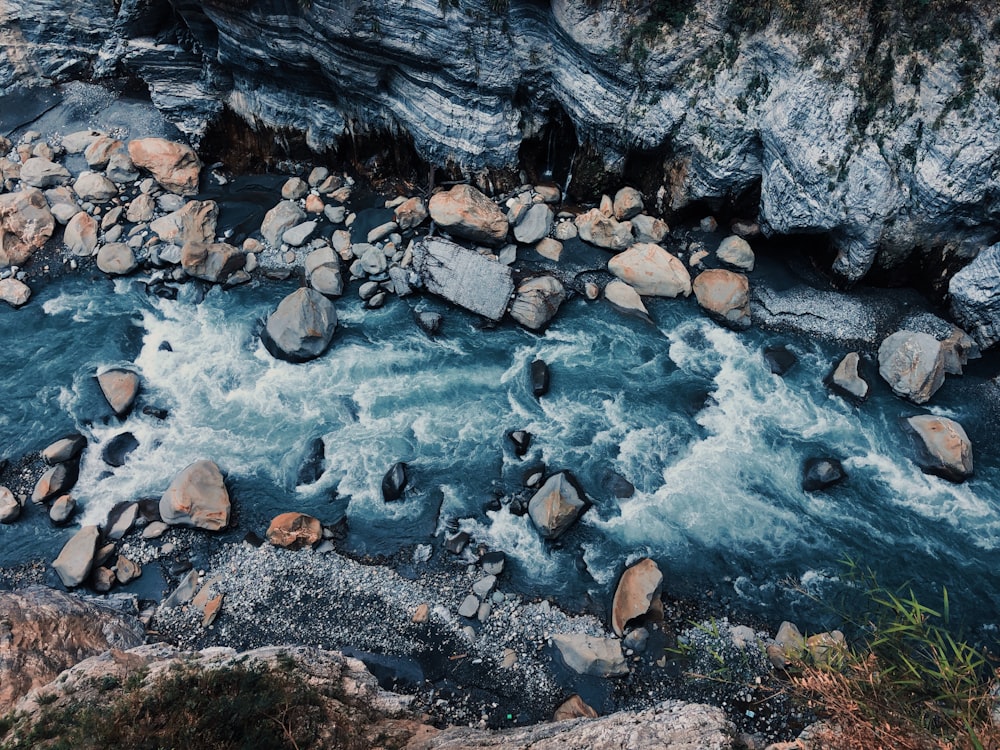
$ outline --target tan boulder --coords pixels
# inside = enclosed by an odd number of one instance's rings
[[[297,512],[287,512],[277,516],[272,520],[266,533],[266,538],[272,545],[292,549],[298,549],[314,545],[322,538],[322,527],[319,520],[311,516]]]
[[[961,482],[973,475],[974,469],[971,443],[962,425],[953,419],[931,415],[918,415],[908,418],[907,423],[917,440],[920,454],[919,462],[923,471],[940,476],[954,482]]]
[[[714,319],[723,324],[738,330],[743,330],[750,327],[751,323],[749,296],[749,283],[747,277],[741,274],[721,269],[712,269],[703,272],[694,279],[692,287],[699,305]]]
[[[556,722],[570,720],[580,718],[597,718],[598,714],[596,710],[586,703],[578,694],[574,694],[556,709],[553,716],[553,721]]]
[[[78,586],[85,580],[91,571],[100,534],[98,527],[93,525],[88,525],[82,527],[64,546],[52,566],[67,589]]]
[[[885,338],[878,349],[878,368],[880,376],[889,384],[895,394],[918,404],[926,403],[943,384],[945,377],[945,353],[940,341],[930,334],[902,329]]]
[[[606,249],[618,252],[627,249],[633,242],[632,228],[631,221],[619,222],[611,216],[603,214],[600,209],[593,209],[577,216],[574,221],[579,233],[579,237],[585,242]]]
[[[528,510],[530,518],[543,537],[551,539],[559,537],[570,527],[586,508],[586,503],[565,472],[561,472],[549,478],[529,501]]]
[[[688,296],[691,292],[691,281],[689,272],[681,261],[661,247],[650,243],[637,243],[625,251],[611,258],[608,264],[608,270],[615,276],[629,284],[641,295],[667,297]]]
[[[98,383],[105,397],[117,416],[121,417],[126,415],[130,410],[138,394],[140,383],[139,375],[132,371],[118,368],[113,368],[102,373],[97,376]]]
[[[71,252],[78,256],[88,257],[94,254],[98,243],[98,225],[96,220],[87,213],[79,212],[69,220],[64,231],[64,243]]]
[[[35,156],[27,160],[21,165],[20,176],[21,181],[29,186],[37,188],[47,188],[65,184],[70,178],[70,173],[65,167],[46,158]]]
[[[394,208],[394,212],[395,220],[401,231],[414,228],[418,226],[424,222],[428,216],[428,209],[423,199],[417,195],[404,201]]]
[[[42,247],[53,234],[55,227],[55,220],[43,193],[36,188],[0,195],[0,266],[20,265],[27,261],[35,250]]]
[[[126,216],[127,221],[131,223],[149,222],[154,217],[156,205],[155,198],[148,194],[141,194],[134,199],[129,204]]]
[[[616,194],[613,201],[613,213],[615,218],[619,221],[627,220],[641,213],[644,208],[643,198],[641,192],[631,187],[623,187]]]
[[[613,280],[607,284],[604,290],[604,295],[606,300],[617,307],[625,311],[631,312],[635,312],[648,316],[648,311],[643,302],[639,294],[628,284],[619,280]]]
[[[725,264],[738,270],[749,272],[753,271],[755,264],[755,256],[748,242],[740,236],[731,235],[723,239],[716,251],[717,258]]]
[[[160,138],[145,138],[130,141],[128,145],[129,155],[135,166],[148,170],[164,189],[185,196],[195,195],[198,191],[201,162],[193,149],[186,145]]]
[[[530,329],[537,330],[547,325],[556,314],[561,304],[566,298],[566,292],[561,282],[553,276],[544,275],[529,279],[520,285],[510,306],[509,313],[513,319]]]
[[[620,580],[614,596],[612,608],[612,629],[620,637],[624,635],[625,629],[630,621],[648,614],[655,601],[659,597],[664,576],[655,562],[649,558],[644,558],[625,570]]]
[[[497,205],[479,190],[467,184],[454,185],[451,190],[437,193],[431,197],[428,208],[431,218],[442,229],[452,234],[477,242],[496,247],[505,241],[508,231],[508,222],[506,217]]]
[[[189,241],[184,244],[181,251],[181,265],[188,276],[216,283],[223,282],[238,270],[244,268],[246,257],[242,250],[226,243],[207,243],[195,241]]]
[[[228,492],[221,472],[216,464],[209,460],[200,460],[193,463],[178,473],[167,490],[161,498],[159,508],[161,519],[168,525],[194,527],[215,531],[225,528],[229,523],[231,506]]]
[[[84,156],[89,167],[96,170],[104,169],[108,164],[112,155],[116,152],[124,150],[125,146],[121,140],[115,139],[107,135],[100,135],[93,140],[84,150]]]
[[[81,200],[104,204],[118,195],[118,189],[108,178],[101,174],[94,172],[86,171],[81,173],[73,184],[73,190]]]
[[[135,270],[138,266],[133,250],[126,243],[111,243],[102,246],[98,251],[96,261],[99,270],[110,275],[125,275]]]
[[[563,249],[563,244],[558,240],[546,237],[539,241],[535,247],[535,251],[543,257],[554,262],[559,262]]]
[[[31,295],[31,290],[26,284],[14,278],[10,277],[5,279],[0,279],[0,301],[4,302],[15,308],[20,307],[27,303]]]

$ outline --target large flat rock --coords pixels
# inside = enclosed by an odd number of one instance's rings
[[[514,289],[514,284],[510,268],[446,240],[435,238],[427,238],[413,246],[413,267],[427,290],[465,309],[497,322],[503,317]]]

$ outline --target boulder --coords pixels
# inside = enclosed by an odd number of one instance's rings
[[[37,188],[48,188],[62,185],[68,182],[71,176],[69,171],[63,166],[48,159],[39,157],[31,157],[21,164],[20,179],[26,185]]]
[[[952,316],[976,341],[984,350],[1000,341],[1000,241],[979,253],[970,263],[953,275],[949,282],[949,303]]]
[[[318,225],[317,221],[313,220],[300,223],[284,231],[281,236],[282,242],[293,247],[299,247],[305,244],[315,231]]]
[[[100,534],[98,527],[94,525],[86,525],[81,528],[63,547],[52,566],[66,588],[72,588],[78,586],[86,580],[91,571]]]
[[[599,717],[596,710],[589,705],[578,695],[574,694],[555,710],[552,721],[557,722],[582,718],[586,718],[590,719]]]
[[[159,502],[159,511],[162,520],[169,525],[201,528],[216,531],[224,528],[229,524],[230,512],[230,499],[220,470],[214,462],[207,460],[198,460],[182,470],[173,480]]]
[[[81,211],[81,209],[77,202],[75,193],[68,187],[63,186],[44,191],[44,195],[49,205],[53,216],[58,223],[64,225],[75,215]]]
[[[659,243],[666,237],[669,232],[669,226],[661,219],[652,217],[645,214],[639,214],[631,218],[633,236],[637,242],[650,243]]]
[[[129,203],[126,215],[126,220],[131,223],[138,223],[147,222],[151,220],[155,214],[155,209],[156,205],[155,200],[151,195],[145,194],[140,194]]]
[[[113,182],[120,184],[132,183],[139,177],[139,173],[126,150],[118,150],[111,154],[108,164],[105,170],[105,175]]]
[[[918,404],[926,403],[941,386],[945,376],[943,347],[934,336],[926,333],[903,330],[894,333],[883,340],[878,351],[879,373],[896,394]]]
[[[834,458],[821,457],[807,459],[803,464],[801,485],[803,490],[809,492],[825,489],[844,480],[847,476],[840,461]]]
[[[619,221],[624,221],[630,219],[639,214],[643,211],[644,207],[643,197],[641,192],[631,187],[623,187],[615,194],[613,202],[613,213],[615,218]]]
[[[535,247],[535,251],[541,256],[554,262],[559,262],[563,249],[563,244],[558,240],[546,237],[538,242]]]
[[[443,323],[443,317],[440,313],[423,311],[415,313],[415,319],[420,328],[425,331],[428,335],[433,336],[439,332]]]
[[[620,222],[595,208],[576,217],[574,221],[579,233],[579,237],[585,242],[606,249],[619,252],[629,247],[633,241],[631,222]]]
[[[94,170],[102,170],[107,166],[113,153],[120,152],[125,149],[124,143],[120,140],[102,134],[91,141],[84,151],[84,157],[89,167]]]
[[[260,338],[272,356],[292,362],[304,362],[320,356],[328,347],[337,326],[338,317],[334,305],[318,291],[308,288],[300,288],[283,299],[269,317]]]
[[[519,244],[532,244],[546,237],[552,229],[553,221],[553,214],[551,209],[543,203],[535,203],[519,214],[513,226],[514,237]]]
[[[699,305],[715,320],[736,330],[745,330],[751,326],[751,318],[749,296],[749,283],[746,276],[722,269],[712,269],[700,273],[694,280],[692,287]]]
[[[67,248],[76,256],[88,257],[94,254],[98,243],[98,225],[96,220],[85,212],[79,212],[71,218],[65,227],[63,241]]]
[[[8,524],[15,522],[20,515],[22,507],[21,504],[8,487],[0,486],[0,523]]]
[[[971,443],[962,425],[953,419],[931,415],[918,415],[909,418],[906,423],[913,434],[918,448],[918,462],[924,472],[940,476],[952,482],[960,483],[973,475],[973,460]]]
[[[689,272],[681,261],[658,245],[647,243],[638,243],[611,258],[608,263],[608,271],[634,288],[639,295],[667,297],[688,296],[691,292],[691,281]]]
[[[629,672],[621,647],[621,642],[615,638],[604,638],[580,634],[558,634],[552,636],[552,641],[567,666],[578,674],[602,677],[622,676]]]
[[[421,197],[417,196],[408,199],[395,207],[394,212],[395,220],[401,231],[415,228],[424,222],[428,216],[427,206]]]
[[[118,189],[108,178],[98,172],[84,171],[76,180],[73,185],[73,190],[81,200],[89,202],[102,204],[107,202],[118,195]]]
[[[110,275],[125,275],[135,270],[139,266],[133,251],[126,243],[110,243],[102,246],[98,251],[96,261],[99,270]]]
[[[150,172],[154,178],[164,189],[182,196],[189,196],[197,193],[199,186],[199,173],[202,165],[197,155],[190,146],[160,138],[145,138],[130,141],[128,145],[128,153],[134,165]]]
[[[40,504],[56,496],[67,493],[74,485],[79,475],[79,467],[75,460],[54,465],[45,471],[36,483],[33,490],[31,498],[33,503]]]
[[[388,261],[384,252],[381,248],[365,243],[354,246],[355,252],[359,257],[360,266],[365,273],[371,275],[378,275],[384,273],[388,267]]]
[[[118,555],[115,565],[115,573],[118,583],[124,585],[141,576],[142,571],[141,566],[122,555]]]
[[[478,253],[461,247],[453,242],[436,238],[426,238],[413,245],[413,268],[426,290],[466,309],[491,320],[498,321],[503,317],[514,289],[514,285],[511,268],[488,260]]]
[[[219,209],[215,201],[188,201],[172,212],[152,222],[149,227],[162,241],[182,245],[188,242],[214,243]]]
[[[24,264],[35,250],[41,248],[52,235],[55,228],[55,219],[42,192],[34,188],[0,195],[0,267]]]
[[[187,241],[181,249],[181,265],[188,276],[215,283],[225,282],[233,274],[244,267],[246,260],[246,256],[242,250],[227,243],[208,243],[193,241]]]
[[[301,462],[297,474],[296,485],[306,485],[316,483],[324,472],[325,446],[322,437],[317,437],[311,440]]]
[[[850,400],[860,403],[866,400],[870,392],[870,385],[861,372],[861,359],[858,352],[849,352],[834,368],[825,380],[827,386],[840,395]]]
[[[111,467],[121,467],[126,461],[128,456],[139,446],[139,442],[132,432],[123,432],[111,438],[104,446],[102,450],[102,460]]]
[[[399,227],[395,221],[389,221],[375,227],[368,232],[365,240],[369,243],[375,243],[385,239],[393,233],[398,231]]]
[[[550,382],[550,372],[547,364],[542,360],[533,360],[529,367],[529,375],[532,394],[537,398],[547,394],[549,390]]]
[[[78,154],[84,152],[95,140],[107,134],[100,131],[89,129],[74,132],[61,137],[61,144],[66,153],[71,154]]]
[[[29,301],[31,294],[30,288],[24,283],[12,277],[4,279],[0,279],[0,301],[1,301],[15,308],[21,307]]]
[[[553,276],[544,275],[532,278],[522,283],[517,290],[509,311],[512,318],[529,329],[537,330],[547,325],[557,313],[559,307],[566,298],[566,292],[561,282]]]
[[[459,616],[469,618],[474,618],[478,613],[480,605],[480,601],[475,595],[469,594],[465,598],[458,609]]]
[[[282,237],[287,230],[301,223],[306,217],[305,212],[294,202],[285,200],[280,202],[266,213],[261,225],[260,231],[267,243],[273,247],[279,247]]]
[[[524,430],[514,430],[507,433],[508,437],[513,445],[516,456],[523,457],[528,451],[532,438],[532,434]]]
[[[315,290],[327,296],[340,296],[343,292],[344,284],[339,257],[330,246],[325,246],[308,254],[305,259],[304,264],[305,275],[308,282]]]
[[[539,490],[531,498],[528,505],[528,512],[532,521],[543,537],[550,539],[558,538],[572,525],[587,507],[587,503],[567,473],[561,472],[548,478]]]
[[[763,354],[766,363],[771,373],[782,376],[788,372],[798,361],[796,355],[789,350],[783,345],[774,345],[765,347]]]
[[[748,242],[744,239],[736,235],[732,235],[723,239],[716,251],[717,258],[723,263],[740,271],[750,272],[754,270],[755,256]]]
[[[613,599],[612,610],[612,630],[620,637],[624,635],[625,629],[631,620],[647,616],[660,594],[663,581],[663,575],[655,562],[649,558],[644,558],[625,570],[619,582]]]
[[[139,392],[140,380],[138,374],[132,371],[118,368],[113,368],[101,373],[97,376],[98,383],[107,401],[117,416],[124,417],[131,409]]]
[[[73,460],[79,457],[87,443],[86,438],[78,432],[59,439],[42,450],[40,454],[46,464],[52,465]]]
[[[431,197],[428,208],[432,220],[443,230],[460,237],[491,246],[497,246],[503,243],[507,237],[508,227],[507,218],[497,205],[485,195],[475,188],[466,184],[458,184],[447,191],[439,192]]]
[[[134,502],[118,503],[109,513],[105,526],[105,535],[109,541],[118,541],[128,534],[133,528],[138,517],[139,509],[139,504]]]
[[[623,311],[639,314],[648,319],[648,311],[635,289],[625,282],[618,280],[614,280],[605,285],[604,294],[606,300]]]
[[[982,354],[975,340],[959,327],[927,311],[922,311],[909,315],[900,322],[898,329],[927,333],[935,337],[942,345],[943,366],[946,374],[962,375],[964,367],[970,359],[978,359]]]
[[[0,592],[0,624],[5,635],[0,653],[0,713],[5,714],[14,708],[15,701],[35,689],[40,688],[56,679],[60,673],[87,658],[105,653],[112,649],[130,649],[145,643],[145,631],[139,620],[111,606],[47,587],[33,586],[17,590]]]
[[[397,462],[387,471],[382,480],[381,485],[381,490],[384,502],[392,502],[402,498],[408,482],[407,469],[407,465],[403,462]]]
[[[76,500],[69,494],[65,494],[58,497],[52,504],[49,511],[50,522],[58,526],[64,525],[68,523],[76,509]]]
[[[291,177],[283,185],[281,191],[282,199],[294,201],[304,197],[309,191],[309,186],[305,181],[298,177]]]
[[[275,517],[271,522],[266,533],[266,538],[272,545],[295,550],[314,545],[322,538],[322,526],[319,520],[311,516],[297,512],[286,512]]]

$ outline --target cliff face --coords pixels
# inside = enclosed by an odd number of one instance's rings
[[[1000,70],[988,63],[1000,56],[1000,27],[994,0],[936,11],[935,0],[916,18],[882,0],[859,0],[855,3],[747,3],[742,0],[664,0],[634,8],[623,2],[499,0],[140,0],[79,4],[61,0],[8,0],[0,24],[0,83],[108,75],[125,69],[147,83],[155,103],[197,141],[224,105],[254,123],[303,131],[313,148],[329,148],[342,135],[384,130],[409,136],[422,157],[434,164],[454,163],[469,172],[517,166],[523,141],[558,132],[557,148],[577,147],[573,178],[597,170],[637,182],[668,211],[698,200],[721,200],[760,187],[759,222],[766,233],[829,233],[838,252],[833,268],[849,281],[861,278],[875,265],[892,268],[916,251],[938,262],[968,260],[997,237],[1000,214]],[[755,9],[770,5],[772,15],[754,19]]]

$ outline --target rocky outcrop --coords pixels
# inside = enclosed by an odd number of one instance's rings
[[[230,512],[230,500],[221,471],[213,461],[199,460],[190,465],[177,474],[159,502],[159,512],[163,521],[170,525],[200,528],[215,531],[225,528],[229,524]]]
[[[970,263],[954,275],[949,283],[950,310],[956,321],[975,338],[981,348],[988,348],[1000,341],[1000,242],[984,250]]]
[[[102,653],[111,648],[126,649],[136,647],[144,641],[144,629],[138,620],[117,610],[62,592],[40,586],[0,593],[0,712],[5,713],[14,707],[15,701],[29,692],[50,682],[63,670],[91,656]]]
[[[338,319],[334,304],[315,289],[301,288],[284,298],[270,315],[261,336],[263,342],[273,356],[293,362],[304,362],[320,356],[329,345],[337,326]]]
[[[166,190],[184,196],[191,196],[198,192],[201,163],[197,155],[190,146],[160,138],[142,138],[128,142],[128,153],[134,165],[150,172],[155,180]]]
[[[971,443],[962,425],[952,419],[931,415],[918,415],[909,418],[906,423],[915,437],[919,452],[919,463],[925,472],[937,475],[954,482],[961,482],[973,475],[973,460]]]
[[[903,330],[892,334],[883,341],[878,350],[878,363],[879,373],[896,394],[918,404],[926,403],[943,384],[945,376],[943,345],[933,336],[925,333]]]
[[[498,322],[503,317],[515,288],[510,267],[489,260],[475,252],[466,249],[452,242],[437,238],[427,238],[415,244],[413,250],[413,267],[426,290],[479,315]]]

